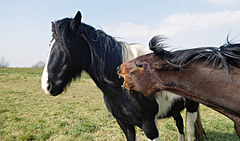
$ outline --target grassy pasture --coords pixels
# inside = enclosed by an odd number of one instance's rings
[[[71,141],[94,140],[100,141],[104,140],[108,141],[113,140],[126,140],[123,133],[117,124],[115,120],[107,110],[104,103],[102,93],[96,86],[89,76],[85,74],[83,74],[81,79],[74,81],[68,89],[68,91],[56,97],[45,95],[40,85],[42,69],[30,68],[0,68],[0,141],[31,140],[66,140]],[[233,122],[222,115],[202,105],[201,106],[201,115],[204,128],[208,137],[208,141],[239,141],[233,127]],[[159,133],[162,140],[169,141],[177,141],[177,130],[172,118],[158,120]],[[142,131],[138,128],[136,128],[138,141],[147,140]],[[181,114],[185,117],[184,113]]]

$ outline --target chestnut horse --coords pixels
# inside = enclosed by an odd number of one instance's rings
[[[124,78],[125,81],[123,85],[127,90],[135,90],[147,96],[153,95],[155,92],[162,91],[168,91],[185,97],[194,100],[203,104],[223,114],[232,120],[234,123],[235,131],[240,139],[240,44],[234,44],[228,43],[218,48],[212,47],[206,47],[182,50],[172,52],[170,51],[164,50],[164,45],[161,43],[162,39],[160,36],[156,36],[149,42],[150,48],[155,52],[138,57],[137,58],[123,64],[118,69],[119,76]]]

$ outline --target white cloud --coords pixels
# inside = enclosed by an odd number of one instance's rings
[[[117,25],[113,26],[105,25],[106,24],[101,25],[102,29],[107,33],[115,37],[118,37],[123,39],[124,40],[130,41],[133,42],[139,38],[146,37],[149,33],[150,35],[150,29],[147,25],[143,25],[135,24],[131,22],[121,22]]]
[[[226,40],[228,32],[230,32],[230,35],[236,36],[240,33],[240,29],[239,25],[240,21],[240,10],[238,11],[228,11],[208,13],[199,13],[195,14],[187,13],[181,13],[170,15],[165,18],[159,22],[159,26],[153,27],[147,25],[143,25],[137,24],[130,22],[121,22],[115,25],[111,25],[101,24],[102,29],[108,34],[112,36],[121,38],[125,41],[129,43],[139,43],[143,44],[148,49],[148,43],[154,35],[162,35],[170,39],[166,43],[173,47],[190,47],[197,46],[212,45],[216,46],[223,44]],[[231,36],[230,39],[235,38]]]
[[[222,11],[224,12],[204,13],[193,14],[187,13],[183,13],[171,15],[167,17],[160,22],[160,27],[158,31],[163,34],[171,36],[181,33],[191,31],[198,31],[207,29],[211,28],[215,28],[220,26],[229,25],[233,24],[240,23],[240,11],[233,11],[235,12],[229,11]]]
[[[205,0],[205,1],[215,4],[232,4],[240,0]]]
[[[116,25],[111,25],[101,24],[101,28],[108,34],[114,37],[115,37],[121,41],[123,41],[129,43],[139,43],[143,45],[144,49],[147,48],[148,48],[148,43],[153,36],[154,34],[149,26],[145,25],[137,24],[130,22],[121,22]]]

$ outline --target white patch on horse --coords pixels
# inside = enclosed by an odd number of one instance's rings
[[[185,141],[185,135],[184,134],[180,134],[178,131],[178,141]]]
[[[49,85],[48,82],[48,72],[47,68],[50,55],[52,48],[55,42],[55,39],[53,39],[50,43],[49,47],[50,45],[47,59],[42,75],[41,82],[42,89],[45,91],[46,94],[50,94],[50,92],[48,90]]]
[[[150,139],[147,140],[150,141],[161,141],[160,137],[158,137],[152,140]]]
[[[157,92],[156,95],[156,100],[158,104],[159,108],[158,112],[156,116],[158,117],[156,118],[162,118],[166,116],[167,116],[168,112],[171,110],[172,106],[173,103],[174,105],[174,101],[175,101],[182,98],[182,97],[172,93],[165,91],[160,91],[162,92]]]
[[[145,53],[141,50],[143,46],[140,44],[131,44],[123,43],[122,53],[123,55],[123,63],[133,59],[134,58],[138,57],[139,56],[144,54]]]
[[[199,113],[195,112],[192,113],[188,112],[187,112],[187,131],[188,141],[192,141],[193,138],[195,133],[195,129],[194,125],[197,119],[197,114]]]

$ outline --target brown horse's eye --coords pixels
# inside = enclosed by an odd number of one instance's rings
[[[136,61],[134,62],[137,67],[143,67],[143,63],[139,62],[140,61]]]

